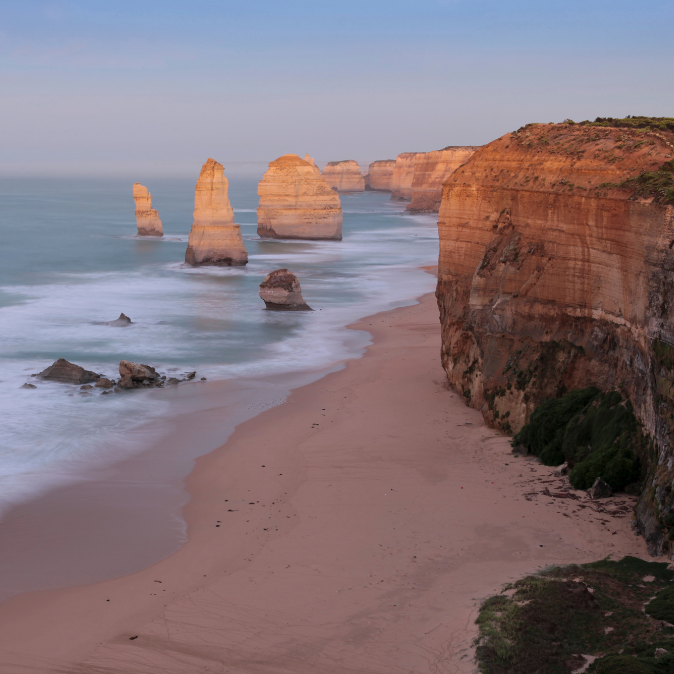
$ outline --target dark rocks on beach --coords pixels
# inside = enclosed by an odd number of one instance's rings
[[[125,360],[121,360],[119,367],[120,379],[118,383],[118,387],[127,389],[134,388],[153,387],[161,380],[154,367],[143,364],[138,364]]]
[[[36,389],[37,387],[35,385],[27,383],[25,383],[19,388],[26,389]]]
[[[80,388],[80,390],[84,391],[91,390],[94,388],[91,384],[85,384],[87,385],[82,385]]]
[[[37,375],[42,379],[74,384],[86,384],[97,380],[101,377],[97,373],[87,370],[60,357],[58,360]]]
[[[604,481],[601,477],[597,477],[591,488],[587,491],[591,499],[597,499],[606,498],[612,496],[613,492],[609,484]]]
[[[286,269],[281,269],[270,272],[260,286],[259,294],[265,303],[267,309],[279,311],[310,311],[312,310],[305,302],[302,296],[299,282],[296,275]]]

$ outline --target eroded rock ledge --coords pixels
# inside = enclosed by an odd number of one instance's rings
[[[674,209],[664,188],[674,148],[672,131],[566,124],[528,125],[479,149],[445,183],[439,217],[440,250],[437,295],[442,327],[442,361],[451,385],[462,393],[469,405],[482,411],[487,422],[506,432],[518,432],[540,401],[591,385],[605,391],[615,387],[634,405],[634,413],[651,439],[651,450],[642,458],[649,472],[637,511],[637,527],[646,537],[652,555],[668,551],[664,520],[674,509],[672,489],[674,418]]]

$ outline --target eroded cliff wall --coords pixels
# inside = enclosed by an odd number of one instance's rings
[[[452,386],[463,394],[468,404],[482,412],[487,422],[507,432],[518,432],[539,402],[579,387],[617,388],[632,401],[636,414],[652,438],[652,454],[642,458],[649,473],[637,510],[639,530],[644,534],[653,555],[669,549],[661,522],[674,508],[672,488],[674,420],[674,210],[665,191],[658,188],[657,175],[667,175],[674,153],[674,133],[584,125],[529,125],[480,148],[445,183],[439,217],[440,250],[437,294],[442,328],[442,362]]]
[[[411,200],[405,209],[410,213],[438,213],[442,198],[442,190],[444,182],[453,174],[456,169],[467,162],[472,155],[478,148],[474,146],[452,146],[440,150],[417,154],[415,158],[411,192]]]

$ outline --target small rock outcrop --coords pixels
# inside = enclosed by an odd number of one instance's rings
[[[112,321],[107,321],[96,323],[100,325],[105,325],[115,327],[125,327],[133,323],[132,322],[131,319],[123,313],[120,313],[120,316],[116,319]]]
[[[202,168],[195,189],[195,199],[194,222],[189,236],[185,262],[193,266],[241,266],[247,264],[248,256],[240,230],[240,226],[234,223],[234,213],[228,197],[228,182],[224,175],[224,167],[210,157]]]
[[[86,384],[97,380],[101,377],[97,373],[87,370],[60,357],[57,361],[38,374],[41,379],[65,383],[78,384]]]
[[[96,381],[95,386],[97,388],[109,389],[114,388],[115,382],[106,377],[102,377]]]
[[[361,174],[359,164],[354,160],[342,160],[328,163],[322,173],[323,177],[331,188],[339,192],[360,192],[365,190],[365,183],[364,178]]]
[[[591,488],[587,491],[591,499],[596,499],[607,498],[612,496],[613,492],[609,484],[602,479],[601,477],[597,477]]]
[[[311,308],[307,305],[302,297],[300,285],[296,275],[286,269],[281,269],[270,272],[260,286],[259,294],[265,303],[267,309],[281,311],[311,311]]]
[[[342,236],[342,211],[339,197],[329,186],[316,166],[294,154],[287,154],[271,162],[268,169],[258,187],[260,202],[257,211],[259,236],[265,238],[296,239],[333,239],[340,240]]]
[[[155,369],[149,365],[139,364],[124,360],[121,360],[119,367],[120,379],[117,385],[121,388],[137,388],[154,386],[160,378]]]
[[[379,160],[374,162],[370,163],[368,171],[367,182],[367,189],[375,191],[380,191],[391,192],[392,188],[392,184],[393,172],[396,164],[396,160]]]
[[[152,202],[151,195],[147,188],[139,183],[134,183],[133,188],[133,196],[136,207],[135,214],[137,222],[138,236],[163,236],[163,227],[157,211],[152,208]]]

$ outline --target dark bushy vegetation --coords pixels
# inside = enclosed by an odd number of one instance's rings
[[[621,183],[620,187],[631,188],[635,188],[635,195],[645,197],[654,197],[656,202],[661,202],[674,205],[674,159],[663,163],[656,171],[650,171],[642,173]]]
[[[569,478],[574,488],[589,489],[597,477],[601,477],[615,490],[621,490],[640,479],[640,468],[638,455],[645,445],[645,439],[636,419],[630,401],[623,401],[621,394],[615,391],[603,393],[591,387],[570,392],[558,399],[544,401],[532,414],[529,422],[513,439],[512,446],[521,446],[538,457],[547,465],[558,465],[567,461],[571,469]]]
[[[674,131],[674,118],[664,117],[630,116],[625,118],[597,117],[594,122],[584,121],[579,124],[592,126],[626,128],[639,129],[644,129],[649,128],[655,130],[668,131]]]
[[[674,674],[674,655],[654,656],[658,647],[674,654],[674,629],[662,625],[660,617],[649,615],[657,599],[649,603],[645,614],[643,607],[656,592],[658,598],[670,592],[674,575],[666,563],[646,562],[631,556],[617,562],[606,559],[594,563],[549,569],[537,575],[528,576],[505,588],[515,592],[510,596],[502,594],[487,599],[482,605],[477,620],[479,635],[476,641],[476,656],[479,670],[484,674],[568,674],[583,664],[578,654],[604,654],[588,670],[596,674]],[[654,576],[653,582],[643,582],[645,576]]]

